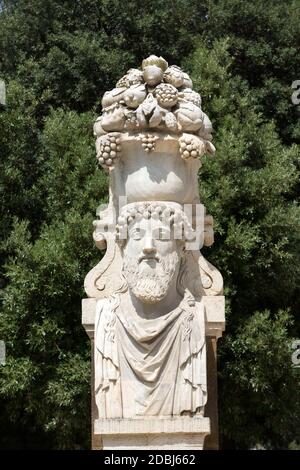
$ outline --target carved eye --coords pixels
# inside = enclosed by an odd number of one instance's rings
[[[130,230],[129,235],[131,239],[136,240],[141,240],[143,236],[142,232],[140,228],[137,227]]]

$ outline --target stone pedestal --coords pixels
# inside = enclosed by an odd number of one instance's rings
[[[100,419],[96,420],[94,430],[97,435],[102,435],[103,450],[172,450],[203,450],[205,436],[210,433],[210,422],[209,418],[201,417],[195,417],[191,418],[185,417],[172,418],[144,417],[141,419]]]

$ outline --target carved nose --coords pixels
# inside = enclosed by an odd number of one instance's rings
[[[146,254],[155,254],[156,252],[157,251],[152,237],[148,237],[145,239],[145,243],[143,249],[143,253]]]

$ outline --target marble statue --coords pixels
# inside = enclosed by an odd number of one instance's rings
[[[94,125],[98,163],[108,172],[110,181],[109,204],[97,213],[99,217],[94,223],[94,239],[98,248],[106,250],[105,257],[87,274],[85,288],[89,298],[83,301],[83,324],[93,343],[93,424],[94,448],[147,449],[203,448],[205,436],[216,433],[216,420],[205,413],[209,398],[207,355],[208,345],[216,341],[224,329],[224,306],[222,275],[202,255],[200,249],[213,243],[212,217],[207,214],[199,198],[198,173],[203,155],[214,153],[211,122],[202,109],[201,97],[192,87],[191,78],[177,66],[168,64],[162,57],[151,56],[143,61],[141,69],[131,69],[119,80],[114,89],[104,94],[102,101],[103,112]],[[209,409],[216,407],[216,396],[211,398]],[[215,356],[211,365],[215,371]]]

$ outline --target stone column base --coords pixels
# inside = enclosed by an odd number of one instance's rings
[[[94,431],[95,435],[101,435],[103,446],[103,450],[203,450],[205,436],[210,433],[210,420],[206,417],[174,417],[170,418],[158,417],[143,417],[139,418],[129,419],[101,419],[95,420],[94,427]]]

